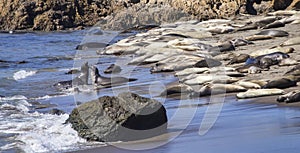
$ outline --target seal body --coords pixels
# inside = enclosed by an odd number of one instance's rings
[[[264,86],[262,87],[265,88],[277,88],[282,89],[292,87],[297,85],[297,82],[293,80],[291,80],[287,78],[282,78],[274,80],[273,80],[269,82]]]
[[[121,71],[121,67],[115,64],[111,64],[105,71],[104,69],[104,73],[120,73]]]
[[[107,77],[101,76],[97,67],[96,66],[92,66],[90,67],[91,71],[91,78],[93,82],[94,85],[99,85],[108,87],[113,86],[119,84],[125,83],[128,82],[135,81],[138,79],[132,78],[116,77]]]
[[[293,103],[294,102],[300,102],[300,92],[299,90],[295,90],[295,91],[290,92],[284,95],[278,97],[277,100],[279,102]]]

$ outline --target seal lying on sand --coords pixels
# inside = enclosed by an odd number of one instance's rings
[[[204,86],[199,90],[200,96],[214,95],[217,94],[222,94],[235,92],[239,92],[246,91],[247,89],[243,87],[238,85],[228,84],[209,84]]]
[[[250,59],[250,55],[246,54],[241,54],[239,55],[234,57],[229,61],[227,65],[229,65],[233,64],[246,62],[249,57]]]
[[[280,89],[249,89],[248,91],[240,93],[239,93],[235,96],[240,99],[251,98],[266,96],[279,95],[284,93],[284,91]]]
[[[282,89],[292,87],[297,85],[297,82],[288,78],[282,78],[274,80],[273,80],[269,82],[265,85],[264,84],[263,88],[277,88]]]
[[[261,68],[269,68],[270,66],[278,64],[282,59],[288,58],[291,57],[287,54],[280,52],[274,52],[276,53],[272,53],[264,55],[259,56],[255,58],[248,58],[245,65],[255,64],[256,65]]]
[[[91,71],[90,73],[92,81],[93,84],[95,85],[99,85],[108,87],[124,83],[138,80],[134,78],[115,77],[105,77],[100,75],[99,72],[98,68],[95,66],[90,66]]]
[[[289,33],[285,31],[281,30],[264,30],[260,32],[255,35],[264,35],[276,37],[282,37],[289,36]]]
[[[289,75],[300,76],[300,64],[299,64],[295,66],[290,70],[285,73],[285,75]]]
[[[279,102],[293,103],[294,102],[300,102],[300,92],[299,90],[295,90],[295,91],[290,92],[284,95],[278,97],[277,100]]]

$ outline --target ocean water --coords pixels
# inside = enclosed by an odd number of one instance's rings
[[[260,104],[247,100],[237,101],[234,97],[230,96],[225,99],[214,97],[207,97],[196,99],[179,100],[157,96],[166,88],[166,84],[176,81],[172,74],[159,73],[150,75],[149,68],[125,65],[131,60],[132,56],[100,56],[95,54],[95,49],[80,51],[74,50],[78,44],[86,42],[99,42],[108,43],[121,38],[120,36],[114,39],[119,33],[112,31],[106,32],[102,35],[94,35],[86,31],[70,32],[33,33],[17,34],[0,34],[0,146],[0,152],[70,152],[74,151],[85,152],[156,152],[160,153],[193,152],[279,152],[298,152],[300,139],[300,108],[280,107],[274,104]],[[127,91],[131,91],[141,95],[159,100],[166,107],[169,121],[167,134],[148,141],[140,141],[127,144],[113,144],[88,142],[77,136],[77,132],[72,129],[70,124],[65,123],[68,115],[77,105],[104,95],[114,95]],[[117,87],[94,90],[88,86],[79,92],[59,90],[53,86],[56,82],[70,80],[76,75],[64,74],[74,68],[78,68],[86,61],[97,66],[101,70],[113,63],[121,65],[123,70],[120,75],[139,79],[137,81]],[[59,115],[54,115],[47,113],[54,108],[62,110],[67,114]],[[218,102],[211,105],[207,105],[210,101]]]

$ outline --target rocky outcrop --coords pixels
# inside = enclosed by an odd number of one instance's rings
[[[132,7],[118,11],[118,12],[109,16],[108,16],[102,20],[100,20],[98,24],[102,29],[119,30],[124,30],[129,29],[133,27],[137,27],[140,25],[159,25],[165,23],[172,23],[176,21],[181,20],[192,19],[191,15],[190,15],[179,9],[177,9],[166,4],[150,4],[141,3],[139,4],[133,5]]]
[[[120,2],[116,0],[79,0],[81,1],[73,0],[34,0],[30,1],[22,0],[7,0],[3,1],[0,1],[0,30],[42,30],[46,31],[57,30],[62,30],[75,27],[82,26],[91,26],[95,24],[101,17],[106,16],[115,10],[126,7],[123,2]],[[135,3],[130,1],[129,4],[133,4]]]
[[[99,141],[124,141],[141,139],[150,137],[155,136],[161,134],[165,132],[167,127],[167,120],[166,111],[164,107],[160,102],[139,96],[139,95],[131,93],[122,93],[115,97],[105,96],[93,101],[82,104],[73,110],[69,117],[67,121],[71,123],[73,128],[77,131],[80,136],[88,140]]]
[[[3,1],[0,1],[0,30],[42,30],[46,31],[57,30],[61,30],[85,26],[93,26],[102,18],[113,13],[113,19],[108,18],[107,25],[112,25],[112,22],[116,22],[115,27],[124,22],[127,26],[129,22],[134,22],[129,25],[151,23],[155,23],[159,24],[163,22],[172,22],[186,16],[192,15],[199,19],[204,20],[214,18],[225,18],[232,17],[240,12],[243,12],[247,0],[200,0],[196,1],[192,0],[79,0],[34,0],[30,1],[22,0],[7,0]],[[268,4],[270,9],[273,5],[274,10],[284,9],[290,5],[290,9],[294,7],[299,8],[300,6],[299,0],[290,0],[286,1],[282,0],[274,0]],[[259,5],[264,7],[255,8],[260,12],[264,12],[269,10],[267,6]],[[127,10],[126,8],[132,8]]]

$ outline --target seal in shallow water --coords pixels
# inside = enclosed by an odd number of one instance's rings
[[[120,66],[115,64],[111,64],[104,72],[105,73],[117,73],[121,72],[121,67]]]
[[[74,78],[73,80],[61,81],[53,85],[56,87],[62,90],[72,88],[72,86],[86,85],[88,84],[89,70],[88,62],[86,62],[81,66],[80,75]]]
[[[112,86],[119,84],[125,83],[128,82],[135,81],[138,79],[132,78],[116,77],[105,77],[100,75],[99,72],[98,68],[95,66],[90,66],[91,71],[90,73],[92,81],[92,82],[94,85],[109,86],[109,87]]]

